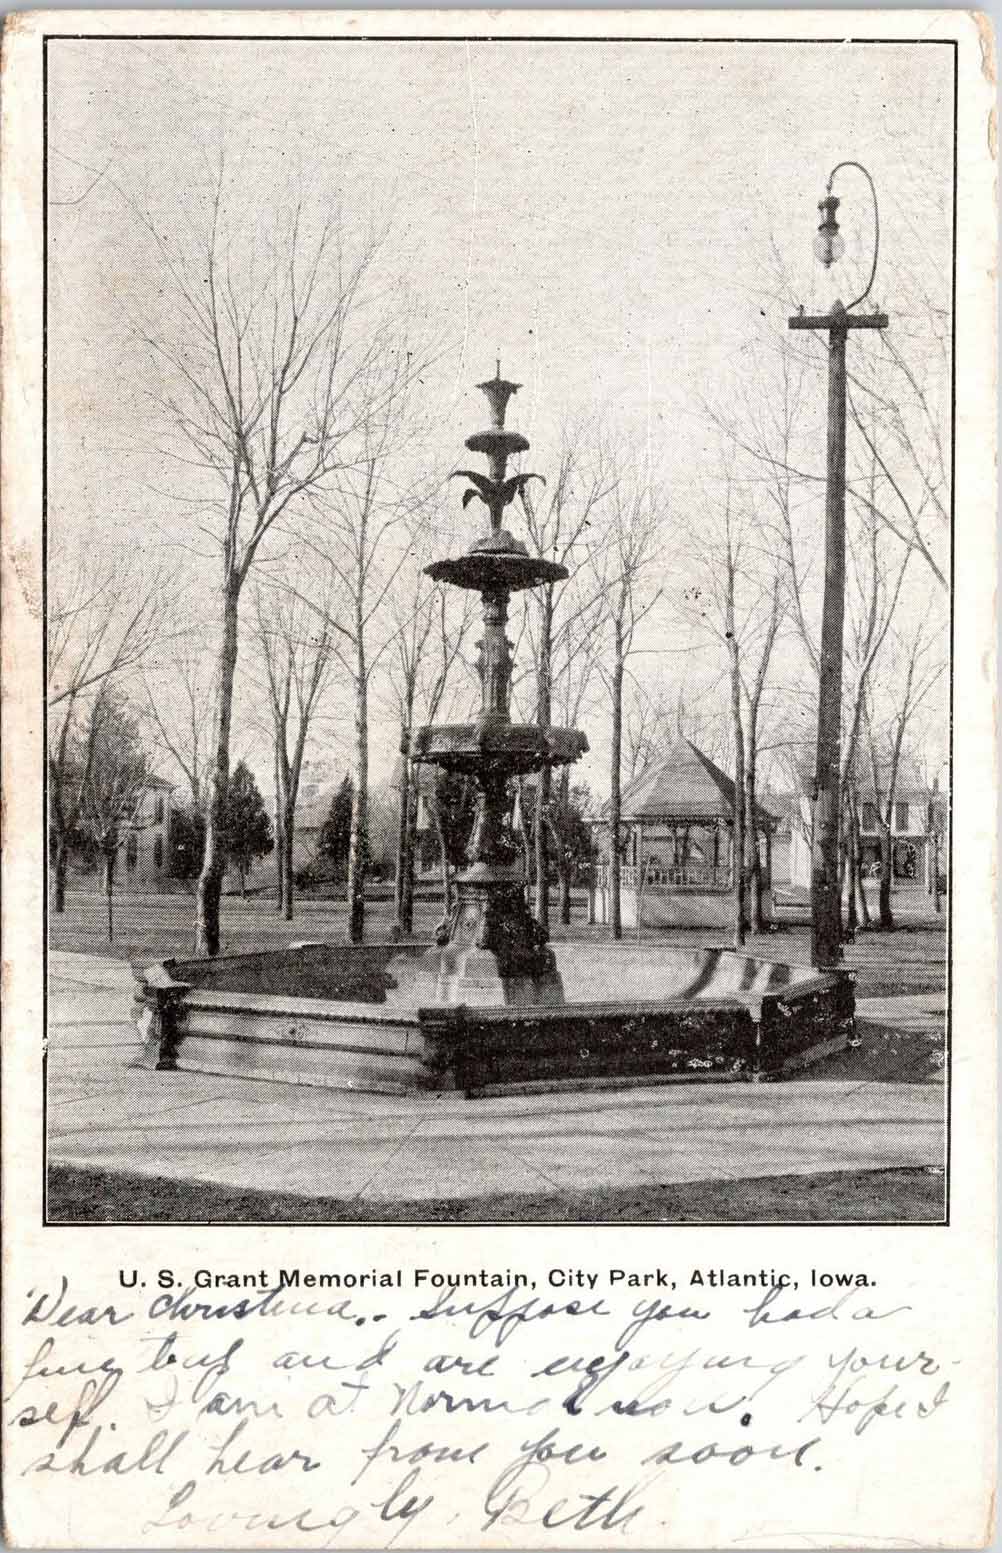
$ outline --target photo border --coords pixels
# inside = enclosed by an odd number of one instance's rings
[[[949,683],[948,713],[947,886],[945,937],[944,1122],[944,1217],[935,1219],[895,1220],[686,1220],[684,1226],[660,1219],[537,1220],[495,1219],[454,1221],[440,1218],[388,1220],[169,1219],[132,1220],[50,1219],[48,1208],[48,1050],[49,976],[48,714],[43,697],[42,853],[42,1023],[46,1038],[41,1061],[42,1101],[42,1227],[51,1228],[191,1230],[205,1228],[366,1229],[423,1228],[469,1230],[484,1228],[550,1229],[555,1228],[640,1228],[870,1230],[947,1228],[951,1225],[953,994],[955,621],[958,147],[959,121],[959,37],[769,36],[670,36],[661,34],[455,33],[307,33],[161,32],[126,33],[120,32],[42,32],[42,285],[41,636],[42,662],[48,661],[48,472],[49,84],[49,42],[99,41],[103,42],[268,43],[341,44],[366,43],[493,43],[609,45],[615,44],[828,46],[945,47],[953,50],[950,388]]]

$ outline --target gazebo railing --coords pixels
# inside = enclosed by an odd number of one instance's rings
[[[725,890],[731,887],[731,871],[728,865],[697,864],[677,865],[662,865],[646,864],[641,868],[631,865],[623,865],[621,869],[621,882],[624,887],[635,889],[642,885],[643,889],[672,891],[683,890]],[[603,886],[607,881],[607,863],[601,866]]]

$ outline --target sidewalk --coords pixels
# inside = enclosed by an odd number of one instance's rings
[[[369,1199],[475,1197],[497,1192],[556,1191],[860,1169],[939,1166],[943,1158],[943,1090],[941,1084],[820,1079],[768,1085],[687,1085],[469,1101],[457,1096],[383,1097],[180,1073],[158,1073],[126,1066],[139,1051],[138,1034],[129,1020],[132,978],[127,964],[56,952],[51,967],[48,1101],[49,1163],[203,1180],[227,1187]],[[901,1030],[930,1028],[933,1002],[929,997],[870,1000],[903,1006]]]

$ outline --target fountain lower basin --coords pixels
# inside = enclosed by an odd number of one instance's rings
[[[479,1002],[475,954],[459,968],[423,947],[389,943],[358,947],[317,944],[215,959],[172,961],[136,969],[136,1018],[144,1038],[143,1066],[382,1093],[460,1090],[471,1096],[552,1088],[710,1080],[751,1081],[776,1078],[843,1047],[853,1032],[854,993],[851,973],[826,974],[717,948],[581,943],[553,943],[554,969],[545,977],[498,980],[487,975]]]

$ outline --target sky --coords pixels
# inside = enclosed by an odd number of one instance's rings
[[[529,468],[553,469],[564,418],[595,409],[646,451],[667,484],[679,521],[705,494],[714,441],[699,407],[707,397],[724,403],[749,354],[786,328],[785,310],[774,301],[773,254],[788,268],[795,296],[813,310],[862,289],[870,265],[872,215],[865,181],[850,169],[838,177],[848,258],[829,276],[812,260],[811,247],[828,170],[846,157],[865,162],[879,191],[882,260],[874,295],[905,335],[922,326],[903,278],[920,273],[937,306],[949,307],[952,98],[951,50],[933,45],[515,42],[181,42],[56,39],[49,43],[49,365],[51,526],[80,540],[168,551],[182,520],[172,506],[145,395],[151,369],[126,327],[130,316],[171,327],[162,280],[137,211],[182,242],[188,213],[222,151],[251,224],[300,182],[319,195],[337,189],[359,223],[387,221],[386,276],[404,277],[421,328],[443,348],[426,385],[436,438],[448,460],[484,418],[474,387],[500,360],[505,374],[524,384],[508,420],[532,440]],[[377,776],[393,757],[390,729],[375,728],[373,762]],[[602,729],[592,730],[594,784],[601,788]],[[208,586],[207,565],[187,558],[193,591]],[[679,621],[659,620],[664,641],[678,637]]]

